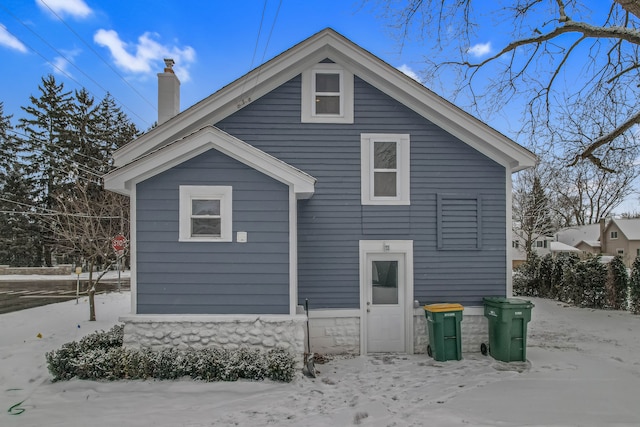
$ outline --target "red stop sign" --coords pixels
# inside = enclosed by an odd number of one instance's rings
[[[127,244],[127,240],[125,236],[121,234],[119,234],[112,239],[112,246],[115,251],[124,251],[125,248]]]

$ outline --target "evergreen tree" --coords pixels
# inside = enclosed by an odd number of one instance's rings
[[[621,257],[619,256],[615,256],[608,265],[608,275],[606,285],[607,303],[608,307],[617,310],[625,310],[626,308],[629,279],[626,267]]]
[[[514,191],[513,202],[513,211],[515,228],[514,232],[522,239],[528,260],[534,250],[533,246],[538,238],[549,236],[553,233],[554,229],[550,214],[549,201],[539,176],[535,175],[523,175],[520,180]]]
[[[630,311],[634,314],[640,314],[640,257],[637,257],[634,261],[632,268],[630,280]]]
[[[69,92],[65,92],[62,83],[58,84],[53,76],[50,75],[42,79],[42,84],[38,88],[40,92],[40,97],[30,96],[31,105],[22,109],[27,113],[27,118],[20,118],[18,127],[25,133],[22,149],[27,153],[24,157],[25,163],[25,171],[32,181],[34,200],[41,212],[50,212],[55,210],[55,204],[56,194],[64,188],[69,187],[75,177],[69,171],[70,135],[70,127],[71,117],[74,111],[73,100]],[[39,221],[38,225],[42,238],[44,260],[47,266],[52,266],[52,249],[55,242],[48,226],[45,221]]]
[[[24,179],[24,174],[20,169],[8,170],[3,177],[0,205],[0,263],[18,267],[27,266],[42,266],[42,243],[40,239],[40,232],[34,220],[37,214],[32,207],[33,201],[30,196],[30,189],[29,182]]]
[[[539,291],[538,296],[544,298],[550,298],[553,281],[553,274],[554,260],[552,254],[547,254],[540,260],[538,277],[539,275]]]

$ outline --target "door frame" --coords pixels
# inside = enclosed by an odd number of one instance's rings
[[[367,254],[399,254],[404,256],[405,276],[404,302],[405,344],[405,352],[412,355],[414,351],[414,310],[413,308],[414,288],[413,255],[413,240],[359,240],[360,276],[360,355],[366,355],[368,351],[367,346],[368,331],[367,310],[367,304],[368,283],[366,283],[367,273]]]

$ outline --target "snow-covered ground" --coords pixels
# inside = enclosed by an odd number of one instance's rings
[[[436,362],[424,355],[382,355],[337,359],[318,367],[321,373],[314,380],[300,375],[293,383],[257,382],[207,383],[190,381],[136,381],[110,382],[73,381],[50,383],[43,353],[96,330],[110,328],[120,315],[129,313],[129,293],[97,295],[97,322],[88,322],[88,304],[85,297],[78,306],[72,301],[0,315],[0,426],[252,426],[460,426],[636,426],[640,425],[640,317],[628,313],[574,308],[553,301],[534,299],[533,319],[529,326],[528,363],[504,363],[476,354],[465,354],[462,361]],[[13,416],[8,409],[24,400],[18,408],[25,411]]]

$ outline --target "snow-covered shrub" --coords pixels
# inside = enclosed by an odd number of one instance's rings
[[[632,270],[629,284],[630,286],[629,299],[630,297],[629,305],[630,311],[634,314],[640,314],[640,257],[636,257],[632,266]]]
[[[539,272],[540,257],[533,251],[526,262],[516,268],[514,272],[513,283],[513,291],[514,295],[525,296],[538,296],[540,282],[538,274]]]
[[[621,257],[617,256],[612,259],[608,265],[608,273],[606,285],[607,305],[610,308],[617,310],[625,310],[627,306],[627,296],[629,279],[626,267]]]
[[[538,267],[538,284],[539,282],[538,296],[544,298],[550,298],[552,286],[553,286],[553,272],[554,262],[552,254],[546,254],[540,261]]]
[[[295,372],[295,360],[293,355],[283,350],[272,350],[266,353],[257,349],[243,348],[236,350],[227,350],[219,348],[189,349],[184,351],[173,348],[156,351],[131,349],[122,347],[121,328],[115,328],[108,332],[97,332],[79,341],[65,344],[59,349],[45,354],[48,367],[54,381],[67,380],[75,377],[90,380],[142,379],[151,378],[171,380],[187,376],[197,380],[210,381],[234,381],[240,378],[255,380],[270,379],[289,382],[293,379]]]
[[[82,352],[78,343],[74,341],[63,345],[60,349],[51,351],[46,353],[45,356],[49,371],[53,377],[53,381],[68,380],[76,376],[76,362],[79,356]]]
[[[606,304],[606,293],[607,271],[607,267],[600,262],[600,257],[594,257],[584,262],[586,267],[583,279],[584,287],[585,289],[581,306],[593,308],[604,308]]]
[[[266,358],[268,373],[268,378],[277,381],[289,382],[293,380],[295,373],[295,361],[294,357],[291,353],[281,349],[272,349],[266,354]]]
[[[84,351],[95,349],[107,349],[115,347],[122,347],[123,343],[124,329],[124,325],[115,325],[108,331],[101,331],[95,332],[84,337],[79,342],[80,348]]]
[[[570,274],[579,260],[578,256],[572,253],[567,253],[561,252],[556,255],[553,267],[552,282],[550,293],[550,298],[558,299],[564,301],[566,293],[564,287],[566,282],[570,280],[564,276]]]

